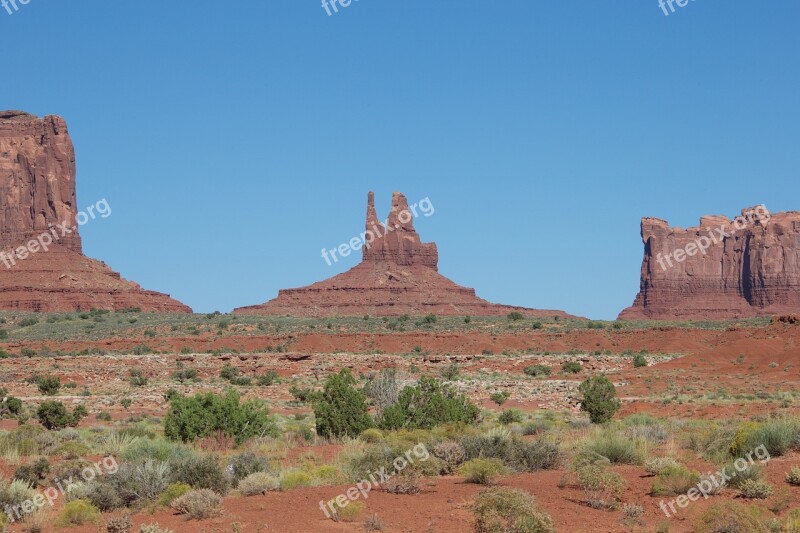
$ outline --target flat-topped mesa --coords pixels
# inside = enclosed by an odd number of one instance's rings
[[[78,214],[76,198],[76,169],[74,149],[64,119],[57,116],[38,117],[21,111],[0,111],[0,253],[0,309],[7,310],[45,312],[60,312],[94,308],[113,310],[138,307],[144,311],[177,312],[191,312],[190,308],[162,293],[144,290],[137,284],[126,280],[103,263],[84,256],[78,231]]]
[[[675,319],[696,320],[741,318],[790,313],[800,310],[800,212],[769,213],[763,205],[743,210],[741,215],[731,220],[724,216],[703,216],[698,227],[685,228],[671,227],[665,220],[643,217],[641,227],[644,255],[641,271],[640,290],[632,306],[620,314],[620,319]]]
[[[77,207],[76,203],[75,158],[73,146],[64,119],[56,116],[47,116],[42,119],[20,111],[0,111],[0,224],[0,248],[12,247],[36,238],[55,226],[63,224],[70,228],[77,227],[76,221]],[[59,244],[81,254],[81,239],[76,229],[59,240]]]
[[[435,243],[422,243],[420,238],[413,225],[413,218],[417,215],[409,207],[406,197],[397,191],[393,193],[390,213],[384,224],[379,221],[374,204],[374,193],[369,191],[366,224],[366,243],[362,248],[363,262],[386,262],[404,266],[417,265],[423,265],[434,269],[438,269],[438,251]]]
[[[438,314],[445,315],[500,316],[515,312],[531,317],[556,317],[566,318],[572,316],[562,311],[539,310],[493,304],[476,296],[475,290],[458,285],[438,272],[438,253],[435,243],[422,243],[413,225],[412,219],[421,211],[427,215],[433,212],[416,205],[409,206],[405,196],[397,192],[393,193],[391,210],[384,224],[379,221],[374,204],[374,194],[370,191],[368,198],[365,243],[362,262],[345,272],[306,287],[280,290],[277,298],[262,304],[235,309],[233,313],[245,315],[287,315],[307,317],[342,316],[390,316]]]

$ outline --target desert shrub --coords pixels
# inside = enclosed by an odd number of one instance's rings
[[[238,368],[233,366],[229,363],[226,363],[223,367],[220,372],[220,377],[226,380],[230,381],[234,379],[238,376],[240,372]]]
[[[792,509],[783,519],[783,529],[779,531],[783,533],[800,533],[800,509]]]
[[[130,533],[133,526],[132,521],[130,515],[126,515],[128,514],[118,517],[114,517],[110,518],[106,524],[107,533]]]
[[[623,517],[623,523],[629,526],[642,525],[642,518],[644,514],[644,508],[640,505],[631,503],[627,503],[622,505]]]
[[[101,515],[99,510],[87,500],[75,500],[65,504],[56,521],[56,524],[62,527],[81,525],[99,521]]]
[[[12,480],[10,483],[4,480],[0,480],[0,506],[10,518],[16,519],[23,518],[28,514],[22,506],[24,502],[33,500],[37,493],[27,482],[20,480]]]
[[[552,372],[552,367],[540,364],[533,364],[535,365],[530,365],[524,368],[523,372],[527,375],[535,377],[550,376]]]
[[[565,373],[577,374],[577,373],[581,372],[582,368],[581,364],[576,361],[567,361],[562,364],[561,370]]]
[[[603,376],[593,376],[581,383],[579,390],[583,395],[583,399],[581,403],[581,410],[588,413],[592,422],[598,424],[607,422],[612,419],[614,415],[620,407],[620,402],[616,395],[616,390],[612,382]]]
[[[503,391],[501,392],[496,392],[491,394],[490,399],[499,406],[501,406],[510,398],[511,394],[507,391]]]
[[[697,519],[693,525],[693,533],[767,533],[767,529],[762,523],[755,511],[747,506],[735,501],[720,501],[711,505],[708,510]]]
[[[353,522],[357,521],[364,511],[366,506],[363,502],[357,501],[346,501],[345,505],[341,506],[334,502],[332,507],[333,513],[333,520],[337,522]]]
[[[164,419],[164,432],[168,439],[189,442],[219,433],[234,439],[238,445],[251,438],[269,434],[275,436],[279,434],[276,426],[263,403],[257,400],[251,400],[241,404],[238,392],[231,390],[223,396],[212,393],[203,393],[188,397],[178,394],[171,395],[170,407]]]
[[[382,415],[384,409],[396,403],[399,397],[400,389],[400,384],[397,378],[397,368],[388,368],[382,370],[376,375],[370,378],[364,387],[364,391],[367,397],[375,407],[378,416]]]
[[[365,531],[371,532],[378,531],[382,531],[384,526],[380,518],[375,514],[368,516],[364,523],[364,527]]]
[[[359,439],[364,442],[371,443],[377,443],[383,441],[383,433],[379,429],[375,428],[368,428],[359,435]]]
[[[173,531],[167,529],[161,528],[159,524],[153,524],[141,525],[138,533],[173,533]]]
[[[466,482],[487,485],[493,484],[497,477],[508,473],[508,470],[500,459],[472,459],[463,464],[458,471],[459,475],[463,476]]]
[[[476,497],[471,509],[475,515],[475,532],[480,533],[555,533],[556,529],[553,521],[549,515],[538,509],[532,496],[520,490],[502,487],[495,487],[481,491]]]
[[[69,441],[61,444],[53,450],[52,455],[62,456],[66,459],[77,459],[89,455],[92,450],[86,445],[80,442],[74,441]]]
[[[638,354],[634,356],[633,360],[633,364],[634,368],[639,368],[648,366],[648,362],[646,357],[642,354]]]
[[[652,490],[652,494],[656,496],[675,496],[686,493],[692,488],[696,486],[700,480],[700,475],[681,465],[672,465],[666,467],[659,472],[653,484]]]
[[[185,383],[189,381],[195,381],[199,379],[198,377],[199,375],[197,370],[193,368],[184,368],[183,366],[179,366],[179,368],[171,374],[171,378],[181,383]]]
[[[620,475],[599,464],[590,464],[577,468],[576,475],[579,485],[584,491],[585,503],[591,507],[596,509],[613,510],[618,508],[621,497],[626,487],[626,482]]]
[[[158,499],[158,504],[165,506],[170,506],[173,501],[179,497],[191,491],[192,487],[185,483],[170,483]]]
[[[131,369],[129,373],[129,383],[134,387],[143,387],[147,385],[149,380],[143,373],[140,369]]]
[[[382,485],[387,492],[394,494],[411,495],[421,492],[420,482],[421,476],[418,470],[410,469],[409,470],[405,470],[392,477]]]
[[[509,313],[507,316],[508,320],[513,321],[518,321],[524,319],[524,316],[521,312],[516,311]]]
[[[456,423],[460,422],[470,424],[478,421],[480,410],[463,395],[459,393],[449,385],[443,384],[434,378],[426,377],[421,377],[417,385],[405,387],[401,392],[397,403],[385,409],[379,425],[385,429],[430,429],[437,425],[448,423]]]
[[[254,473],[267,471],[268,467],[268,458],[259,456],[252,452],[245,452],[240,454],[233,456],[228,463],[228,471],[231,475],[235,484],[246,477]]]
[[[648,473],[656,475],[664,470],[669,467],[677,466],[678,464],[673,458],[665,457],[650,457],[645,462],[645,469]]]
[[[722,469],[729,474],[730,479],[727,481],[727,485],[733,488],[740,488],[742,484],[749,480],[757,481],[761,479],[762,471],[763,470],[761,466],[757,464],[751,464],[747,461],[747,466],[741,470],[737,469],[737,461],[730,461],[722,466]]]
[[[280,479],[280,490],[284,491],[287,490],[291,490],[297,488],[313,486],[314,482],[313,476],[308,473],[301,470],[290,470],[283,473]]]
[[[51,396],[57,394],[61,386],[59,378],[54,376],[45,376],[41,377],[37,377],[36,382],[38,390],[43,394]]]
[[[30,464],[18,467],[14,473],[14,478],[28,483],[31,487],[35,487],[45,480],[50,470],[50,465],[47,459],[42,458]]]
[[[280,489],[280,478],[266,472],[256,472],[239,481],[238,490],[245,496],[252,496]]]
[[[516,409],[509,409],[504,411],[499,415],[498,420],[502,425],[508,425],[514,423],[520,423],[523,421],[524,417],[523,413]]]
[[[147,459],[138,463],[123,463],[115,474],[106,476],[100,483],[100,490],[104,489],[103,485],[109,485],[115,489],[117,494],[126,506],[141,502],[156,500],[168,486],[170,479],[170,468],[168,464],[154,459]]]
[[[790,471],[786,473],[785,478],[787,483],[791,485],[800,486],[800,467],[795,465],[791,467]]]
[[[441,460],[443,465],[441,474],[445,475],[452,475],[466,460],[466,453],[464,449],[459,443],[452,441],[443,441],[434,446],[432,453],[435,457]]]
[[[280,378],[276,371],[270,371],[265,374],[261,374],[256,377],[256,381],[259,386],[271,386],[275,384],[280,383]]]
[[[26,318],[21,320],[17,325],[21,328],[32,326],[38,324],[39,320],[36,318]]]
[[[222,497],[215,492],[207,489],[200,489],[191,491],[181,496],[172,502],[171,507],[181,514],[188,514],[191,518],[199,520],[217,516],[222,511]]]
[[[608,430],[600,433],[589,439],[586,444],[586,448],[591,451],[607,458],[613,464],[637,464],[641,463],[641,453],[637,448],[636,443],[617,432],[613,430]]]
[[[792,448],[796,441],[796,436],[800,430],[797,423],[787,420],[771,420],[763,423],[745,422],[739,428],[730,447],[730,454],[735,457],[741,457],[753,452],[761,446],[765,447],[771,457],[777,457],[785,454]]]
[[[558,447],[551,443],[541,440],[530,442],[525,442],[504,433],[496,433],[477,436],[470,436],[462,438],[460,443],[464,450],[467,460],[479,458],[498,458],[506,465],[517,471],[524,472],[533,472],[538,470],[554,468],[559,460],[559,454]]]
[[[37,409],[36,414],[38,420],[47,430],[59,429],[77,426],[80,421],[86,414],[85,407],[80,405],[75,408],[71,414],[61,401],[54,400],[42,402]]]
[[[774,487],[765,481],[749,479],[740,484],[739,489],[741,496],[748,499],[765,499],[770,497],[774,491]]]
[[[460,368],[456,362],[452,362],[441,370],[441,376],[443,380],[450,381],[456,381],[460,374]]]
[[[338,373],[329,376],[326,381],[323,392],[313,399],[317,433],[322,438],[345,436],[355,437],[374,425],[373,421],[368,412],[368,408],[364,392],[355,388],[356,381],[349,369],[344,369]]]
[[[229,479],[216,456],[210,455],[191,455],[175,461],[171,464],[170,481],[174,483],[185,483],[196,489],[208,489],[223,495],[227,492],[229,485]]]

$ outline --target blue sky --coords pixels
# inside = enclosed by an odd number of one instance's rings
[[[386,216],[392,190],[402,190],[412,202],[429,196],[437,213],[416,223],[424,241],[438,242],[441,273],[494,302],[555,309],[607,320],[631,303],[638,289],[642,250],[638,220],[653,215],[682,226],[694,225],[701,214],[735,214],[742,208],[763,202],[771,211],[799,210],[800,126],[800,40],[797,33],[800,4],[793,0],[762,2],[697,0],[665,17],[656,0],[580,1],[506,0],[499,2],[361,0],[329,17],[318,0],[136,2],[31,0],[12,15],[0,8],[3,55],[0,108],[65,116],[77,149],[79,206],[107,197],[114,214],[82,227],[85,251],[147,288],[167,292],[201,312],[264,302],[280,289],[305,285],[355,266],[358,256],[329,267],[319,255],[362,231],[367,192],[374,189],[379,216]]]

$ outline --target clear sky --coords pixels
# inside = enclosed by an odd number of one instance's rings
[[[386,216],[392,190],[403,191],[412,202],[429,197],[436,213],[416,221],[423,240],[439,244],[440,272],[494,302],[553,309],[609,320],[632,302],[638,288],[642,249],[638,220],[653,215],[681,226],[694,225],[702,214],[735,215],[741,208],[763,203],[772,211],[799,210],[800,128],[800,1],[695,0],[666,17],[656,0],[504,0],[492,2],[437,0],[359,0],[329,17],[319,0],[161,1],[17,1],[19,11],[0,9],[2,61],[0,108],[65,116],[77,149],[79,207],[107,198],[114,214],[82,227],[85,252],[149,289],[167,292],[201,312],[265,302],[281,289],[309,284],[355,266],[361,254],[328,266],[319,254],[362,232],[368,191],[374,189],[379,216]]]

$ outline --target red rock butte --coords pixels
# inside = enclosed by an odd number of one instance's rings
[[[76,171],[74,149],[63,118],[56,116],[37,117],[20,111],[0,111],[0,236],[0,309],[41,312],[65,312],[91,308],[114,310],[137,307],[145,311],[174,312],[191,312],[190,308],[162,293],[144,290],[137,284],[123,279],[103,263],[84,256],[78,228],[78,215],[76,197]],[[39,245],[27,246],[31,242],[43,237],[46,233],[56,237],[46,251]],[[67,234],[59,226],[71,228]],[[25,247],[36,252],[18,251]]]
[[[655,218],[642,218],[641,234],[644,245],[644,258],[641,270],[640,291],[632,305],[620,314],[620,319],[693,320],[712,320],[769,316],[800,311],[800,212],[768,213],[763,206],[742,210],[742,215],[732,220],[724,216],[706,216],[701,218],[699,226],[686,229],[670,227],[666,221]]]
[[[234,309],[235,314],[264,315],[286,315],[306,317],[374,315],[379,316],[422,315],[431,313],[444,316],[495,316],[517,311],[528,317],[571,317],[563,311],[538,310],[493,304],[476,296],[474,289],[460,286],[438,273],[438,251],[435,243],[423,243],[415,229],[406,197],[397,191],[393,194],[390,214],[385,225],[379,221],[374,205],[374,194],[369,192],[365,230],[375,237],[370,244],[362,247],[363,261],[346,272],[303,288],[280,290],[277,298],[264,304]]]

